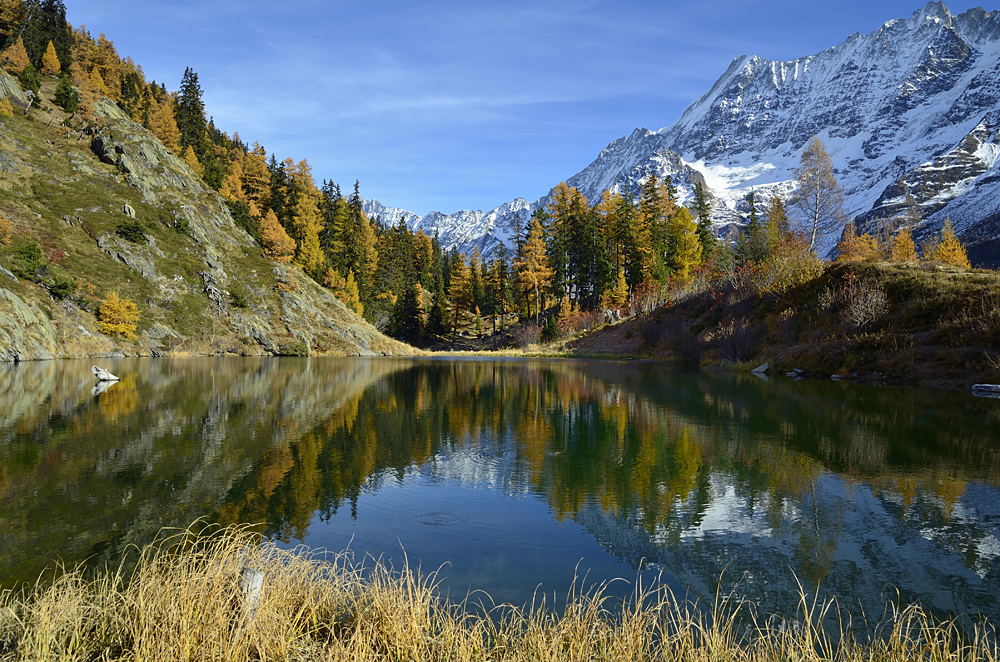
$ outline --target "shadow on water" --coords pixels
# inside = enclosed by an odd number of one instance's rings
[[[856,614],[879,615],[895,589],[902,604],[918,601],[936,614],[1000,618],[1000,403],[956,393],[681,372],[656,364],[577,361],[311,359],[106,360],[123,381],[94,396],[90,363],[69,361],[0,366],[0,582],[6,586],[33,580],[53,558],[114,564],[128,544],[144,545],[164,526],[185,526],[201,516],[222,523],[253,523],[279,544],[344,549],[400,562],[402,550],[425,569],[441,568],[441,590],[462,599],[470,588],[482,589],[498,602],[524,603],[540,592],[560,599],[578,572],[589,586],[622,577],[664,582],[676,593],[712,597],[718,590],[767,614],[793,616],[798,606],[797,581]],[[631,593],[623,581],[610,592]]]

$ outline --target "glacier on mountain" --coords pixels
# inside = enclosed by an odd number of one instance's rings
[[[1000,11],[987,12],[977,7],[955,17],[942,2],[933,1],[907,19],[892,20],[868,35],[857,34],[821,53],[790,61],[769,61],[757,56],[739,56],[706,93],[689,105],[678,120],[658,131],[640,129],[609,144],[588,167],[566,180],[594,204],[607,188],[635,192],[648,175],[671,176],[683,202],[691,200],[695,183],[705,184],[713,200],[713,219],[718,227],[739,222],[739,203],[752,188],[761,196],[792,193],[800,153],[807,140],[817,134],[826,145],[845,195],[845,210],[863,225],[901,212],[909,197],[918,204],[923,220],[917,235],[937,230],[948,215],[959,235],[973,240],[1000,238],[1000,137]],[[509,245],[513,227],[550,199],[546,196],[534,202],[518,199],[486,212],[431,213],[424,217],[407,214],[407,225],[440,235],[442,244],[469,253],[476,247],[487,257],[501,241]],[[365,210],[386,220],[399,218],[404,212],[370,202]],[[822,254],[830,250],[838,237],[826,235],[817,246]]]

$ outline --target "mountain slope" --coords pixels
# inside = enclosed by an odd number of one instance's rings
[[[159,141],[109,102],[96,104],[97,121],[83,132],[59,126],[67,116],[57,109],[33,109],[25,115],[16,82],[0,72],[0,87],[15,105],[13,117],[0,117],[0,209],[14,224],[10,245],[0,247],[0,360],[44,359],[58,356],[196,354],[372,354],[412,352],[410,348],[381,335],[295,267],[269,261],[247,233],[235,225],[222,199]],[[136,342],[99,334],[96,317],[101,298],[114,290],[136,302],[141,312]],[[47,79],[40,95],[48,104],[56,82]]]
[[[738,204],[751,188],[788,195],[794,188],[794,171],[806,140],[817,134],[824,140],[845,191],[847,212],[866,222],[900,213],[910,194],[919,205],[926,222],[915,234],[936,231],[949,214],[959,235],[973,239],[995,236],[997,228],[980,229],[982,220],[997,217],[1000,195],[998,166],[1000,113],[1000,13],[974,9],[955,17],[942,2],[931,2],[908,18],[890,21],[871,34],[850,36],[845,42],[820,53],[790,61],[771,61],[755,56],[738,56],[707,93],[692,103],[677,121],[659,131],[639,130],[610,144],[586,169],[567,179],[593,202],[608,188],[624,186],[634,191],[638,182],[650,173],[673,177],[683,201],[689,197],[695,181],[703,177],[716,199],[714,217],[718,227],[736,220]],[[463,250],[502,241],[513,217],[499,208],[489,213],[431,214],[445,245],[455,243]],[[826,236],[820,244],[821,252],[831,248],[837,237]],[[529,207],[546,204],[544,197]]]

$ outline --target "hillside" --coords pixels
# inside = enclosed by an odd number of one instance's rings
[[[0,95],[13,103],[13,116],[0,116],[0,210],[14,225],[7,245],[0,245],[0,361],[107,355],[148,356],[197,354],[356,355],[411,353],[410,347],[386,338],[296,267],[267,259],[252,238],[235,224],[223,200],[150,133],[106,100],[95,105],[95,121],[80,130],[61,125],[68,115],[52,103],[56,80],[44,80],[40,102],[24,113],[25,98],[16,81],[0,71]],[[99,334],[96,315],[102,298],[114,291],[136,303],[140,311],[136,341]]]
[[[869,262],[828,264],[821,276],[779,295],[760,296],[746,288],[719,285],[688,294],[678,293],[674,301],[648,315],[641,315],[567,342],[564,350],[586,355],[626,355],[670,359],[695,365],[733,366],[749,370],[769,360],[771,377],[798,369],[811,378],[829,377],[966,389],[975,383],[1000,383],[1000,274],[993,271],[969,270],[932,263]]]

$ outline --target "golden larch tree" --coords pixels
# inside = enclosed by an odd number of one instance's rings
[[[452,343],[454,345],[461,315],[469,310],[472,303],[472,284],[470,270],[463,253],[452,269],[448,295],[453,308]]]
[[[175,120],[173,109],[173,100],[168,96],[158,103],[154,101],[150,112],[149,125],[150,131],[169,149],[176,154],[180,154],[180,133]]]
[[[960,242],[953,231],[950,218],[946,218],[944,222],[939,240],[930,242],[924,249],[924,260],[932,261],[968,269],[971,267],[965,246]]]
[[[22,25],[25,15],[26,6],[23,0],[0,0],[0,43],[9,43],[18,32]]]
[[[123,74],[122,63],[113,43],[102,32],[97,41],[96,46],[92,51],[92,64],[98,71],[105,86],[104,94],[114,101],[121,101],[121,82]]]
[[[9,72],[19,76],[30,63],[28,55],[23,43],[23,40],[19,37],[17,41],[0,54],[0,65]]]
[[[541,293],[549,285],[554,273],[549,264],[544,239],[544,232],[537,218],[532,218],[528,236],[515,259],[515,269],[519,287],[523,293],[528,304],[528,312],[530,316],[532,300],[535,305],[536,324],[540,315]]]
[[[102,96],[106,97],[109,96],[108,89],[98,68],[96,66],[91,69],[89,76],[89,84],[92,92],[98,100]]]
[[[912,232],[909,226],[904,226],[899,232],[890,239],[888,249],[888,256],[891,261],[896,262],[916,262],[918,258],[914,241],[912,236]]]
[[[136,304],[128,298],[121,297],[117,291],[112,291],[100,302],[98,331],[106,335],[116,335],[132,340],[136,339],[135,330],[140,317],[140,312]]]
[[[860,236],[857,235],[856,227],[853,222],[849,222],[846,226],[841,238],[837,245],[837,262],[859,262],[879,259],[881,255],[878,243],[875,238],[866,233]]]
[[[290,262],[294,256],[296,247],[295,241],[289,236],[278,220],[273,210],[268,210],[260,225],[262,243],[266,255],[277,262],[282,263]]]
[[[700,263],[702,251],[696,223],[687,208],[679,207],[669,222],[670,232],[675,240],[674,267],[674,277],[684,280],[688,279],[692,269]]]
[[[188,145],[183,154],[183,160],[199,178],[203,176],[204,172],[204,168],[197,157],[192,146]]]
[[[50,39],[42,59],[42,74],[48,76],[58,76],[61,71],[61,65],[53,43]]]

